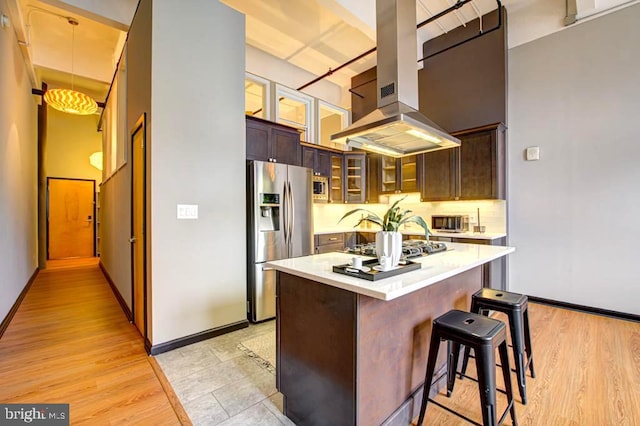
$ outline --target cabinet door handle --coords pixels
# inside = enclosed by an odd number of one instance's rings
[[[329,238],[329,241],[336,241],[339,239],[336,237],[331,237],[333,238]]]

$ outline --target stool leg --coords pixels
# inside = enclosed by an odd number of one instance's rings
[[[496,392],[495,369],[495,351],[492,345],[482,345],[479,347],[474,348],[477,369],[479,390],[482,410],[483,422],[483,426],[494,426],[497,424],[496,411]]]
[[[451,341],[448,341],[448,350],[447,373],[447,397],[450,397],[453,391],[459,358],[460,348],[460,343]]]
[[[508,403],[511,405],[510,412],[513,426],[517,426],[517,423],[515,411],[515,405],[511,380],[510,370],[507,345],[506,340],[499,345],[500,364],[501,363]]]
[[[515,366],[520,394],[523,404],[527,404],[526,393],[524,350],[524,328],[522,312],[521,310],[509,312],[509,325],[512,341]]]
[[[465,347],[463,359],[463,363],[461,369],[461,373],[460,377],[461,381],[463,379],[463,375],[466,374],[470,353],[470,349],[469,346],[465,345]],[[477,305],[476,300],[476,299],[472,297],[472,301],[471,305],[470,312],[474,313],[478,313],[481,311],[480,310]]]
[[[422,425],[424,418],[428,401],[431,385],[439,348],[440,340],[439,333],[433,328],[430,342],[428,359],[423,390],[423,395],[419,418],[417,425]]]
[[[525,348],[526,353],[529,364],[530,373],[532,378],[535,378],[531,341],[529,323],[528,312],[527,308],[523,313],[524,328]]]
[[[470,347],[467,345],[465,345],[463,359],[463,363],[461,369],[460,379],[463,379],[463,375],[467,373],[466,372],[470,355]]]

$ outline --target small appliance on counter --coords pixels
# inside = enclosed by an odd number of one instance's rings
[[[442,232],[449,232],[456,233],[467,232],[469,229],[469,215],[433,215],[432,218],[432,230]]]

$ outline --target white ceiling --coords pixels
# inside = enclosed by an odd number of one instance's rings
[[[125,40],[128,27],[137,6],[137,0],[7,0],[10,6],[12,24],[20,41],[24,42],[23,51],[33,66],[32,78],[36,87],[44,80],[52,87],[69,87],[71,83],[71,65],[72,27],[65,17],[73,17],[80,22],[75,28],[73,70],[76,89],[84,89],[99,100],[104,100]],[[246,43],[315,75],[321,75],[375,46],[375,0],[220,0],[246,15]],[[423,42],[447,32],[496,8],[496,0],[474,0],[461,8],[418,30],[418,57]],[[374,53],[328,78],[341,87],[350,87],[350,77],[375,65],[376,58]],[[421,22],[433,15],[451,6],[455,0],[416,0],[417,21]],[[555,0],[503,0],[504,4],[510,12],[533,4],[550,3]]]

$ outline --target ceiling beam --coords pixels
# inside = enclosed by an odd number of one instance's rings
[[[332,12],[347,23],[363,33],[375,43],[376,39],[376,11],[375,0],[317,0],[318,3]]]

